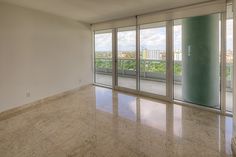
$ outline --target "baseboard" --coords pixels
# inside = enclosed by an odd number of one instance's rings
[[[29,110],[33,108],[37,105],[43,104],[43,103],[57,99],[63,97],[67,95],[72,94],[79,90],[83,89],[91,85],[92,84],[86,84],[88,85],[83,85],[83,86],[72,89],[67,91],[50,96],[46,97],[42,99],[37,100],[33,102],[22,105],[5,111],[1,112],[0,113],[0,121],[11,118],[12,117],[16,116]]]

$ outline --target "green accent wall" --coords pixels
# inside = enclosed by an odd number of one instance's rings
[[[211,15],[203,16],[187,18],[182,20],[182,47],[183,53],[182,57],[183,63],[183,81],[182,79],[183,86],[182,93],[184,101],[195,103],[201,105],[212,107],[219,107],[220,76],[220,72],[219,51],[219,14],[215,14]]]

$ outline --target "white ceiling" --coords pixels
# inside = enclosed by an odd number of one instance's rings
[[[145,13],[177,7],[198,3],[210,0],[0,0],[0,2],[5,2],[13,4],[46,12],[80,21],[88,23],[95,23],[115,19],[127,17],[141,14]]]

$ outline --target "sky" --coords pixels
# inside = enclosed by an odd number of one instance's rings
[[[140,32],[140,50],[146,49],[151,50],[156,50],[165,51],[166,47],[166,35],[165,37],[166,32],[166,28],[164,27],[158,27],[160,28],[141,29]],[[118,32],[118,51],[135,51],[136,47],[136,35],[135,31],[124,31],[122,32]],[[106,33],[104,34],[96,34],[95,37],[95,50],[98,51],[111,51],[112,49],[112,34],[110,33]],[[232,50],[233,48],[233,28],[233,20],[232,19],[228,20],[227,19],[226,29],[227,27],[226,34],[226,40],[227,40],[226,44],[227,50]],[[173,36],[174,40],[174,50],[182,50],[182,42],[181,40],[182,36],[181,29],[182,29],[181,25],[175,25],[174,28]]]
[[[229,20],[227,20],[226,27],[226,41],[227,39],[226,46],[226,50],[233,50],[233,20],[231,19]]]

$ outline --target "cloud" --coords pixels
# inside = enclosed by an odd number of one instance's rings
[[[136,49],[136,31],[134,30],[130,30],[132,31],[128,31],[118,32],[118,36],[117,34],[118,38],[117,40],[118,44],[118,51],[135,51]]]
[[[98,51],[112,51],[112,33],[106,33],[102,34],[95,34],[95,50]]]
[[[166,49],[166,28],[164,27],[158,27],[160,28],[141,29],[140,32],[140,49],[159,50],[165,51]],[[126,31],[118,32],[118,50],[121,51],[135,51],[136,49],[136,34],[135,30],[130,30],[132,31]],[[96,34],[95,37],[95,47],[96,51],[112,51],[112,34],[110,33],[107,33],[103,34]],[[175,25],[173,29],[174,50],[182,50],[182,26],[180,25]],[[232,50],[233,48],[233,21],[234,20],[231,19],[227,20],[227,22],[226,28],[227,28],[226,32],[226,36],[227,44],[226,42],[227,50]]]
[[[159,28],[145,29],[144,29],[140,31],[140,47],[142,51],[142,49],[155,50],[160,50],[165,51],[166,49],[166,28],[164,27]]]
[[[233,21],[234,20],[231,19],[227,20],[226,27],[226,49],[229,50],[233,50]]]

